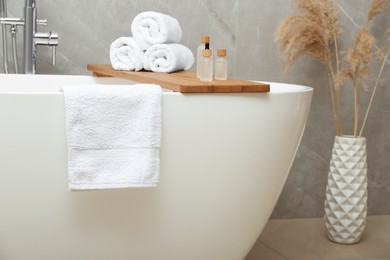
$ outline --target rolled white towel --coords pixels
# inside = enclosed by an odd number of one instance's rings
[[[149,70],[156,72],[165,72],[167,73],[181,70],[185,70],[190,69],[194,61],[194,57],[192,52],[186,46],[179,44],[156,44],[148,48],[144,56],[144,69]]]
[[[176,43],[180,41],[182,36],[182,31],[179,22],[174,18],[170,16],[160,13],[151,11],[146,11],[148,12],[143,12],[137,15],[132,22],[131,26],[131,30],[134,38],[140,46],[142,50],[145,50],[154,44],[167,43]]]
[[[120,37],[111,44],[110,51],[110,59],[112,67],[116,70],[134,71],[138,71],[143,69],[143,57],[144,53],[139,46],[135,40],[131,37]]]

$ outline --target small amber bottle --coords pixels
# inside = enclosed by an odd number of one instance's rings
[[[218,49],[217,53],[218,57],[216,58],[215,71],[215,79],[218,80],[226,80],[227,78],[227,64],[226,55],[227,53],[226,49]]]
[[[203,81],[212,81],[213,77],[213,67],[212,50],[203,50],[202,55],[203,53],[203,58],[201,63],[200,76],[200,80]]]

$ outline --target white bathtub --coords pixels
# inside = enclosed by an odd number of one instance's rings
[[[288,174],[303,132],[311,101],[312,89],[308,87],[271,83],[271,93],[255,94],[184,94],[168,92],[163,94],[163,125],[160,185],[156,188],[145,188],[76,192],[69,192],[67,185],[67,153],[64,123],[63,94],[57,90],[63,85],[85,83],[123,84],[124,80],[83,76],[56,76],[0,75],[0,259],[9,260],[82,260],[87,259],[100,260],[235,260],[244,259],[262,230],[274,207]]]

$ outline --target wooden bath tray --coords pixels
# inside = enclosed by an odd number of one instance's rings
[[[196,78],[196,73],[189,71],[182,71],[171,73],[158,73],[147,71],[141,71],[137,72],[129,71],[117,71],[113,69],[110,64],[88,64],[87,69],[93,72],[94,76],[111,77],[117,77],[143,83],[157,84],[164,88],[183,93],[238,93],[245,92],[243,93],[270,92],[270,86],[266,84],[230,78],[224,81],[214,81],[205,83]]]

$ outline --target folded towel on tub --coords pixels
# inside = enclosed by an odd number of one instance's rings
[[[131,37],[121,37],[112,42],[110,49],[110,59],[112,67],[116,70],[134,71],[138,71],[143,69],[143,57],[144,53],[139,46],[135,40]]]
[[[156,72],[167,72],[167,73],[181,70],[185,70],[189,69],[193,65],[194,59],[193,53],[186,46],[179,44],[155,44],[148,48],[144,55],[144,69],[149,70]]]
[[[137,15],[132,22],[131,26],[131,30],[134,38],[140,46],[142,50],[145,50],[154,44],[167,43],[176,43],[180,41],[182,36],[182,31],[178,21],[174,18],[165,14],[160,13],[156,12],[148,11],[147,12],[143,12]]]
[[[89,85],[67,86],[63,87],[65,106],[67,142],[68,146],[68,182],[70,190],[106,189],[132,187],[155,187],[159,180],[159,153],[161,134],[161,105],[162,91],[160,86],[149,84],[137,84],[135,85]]]

